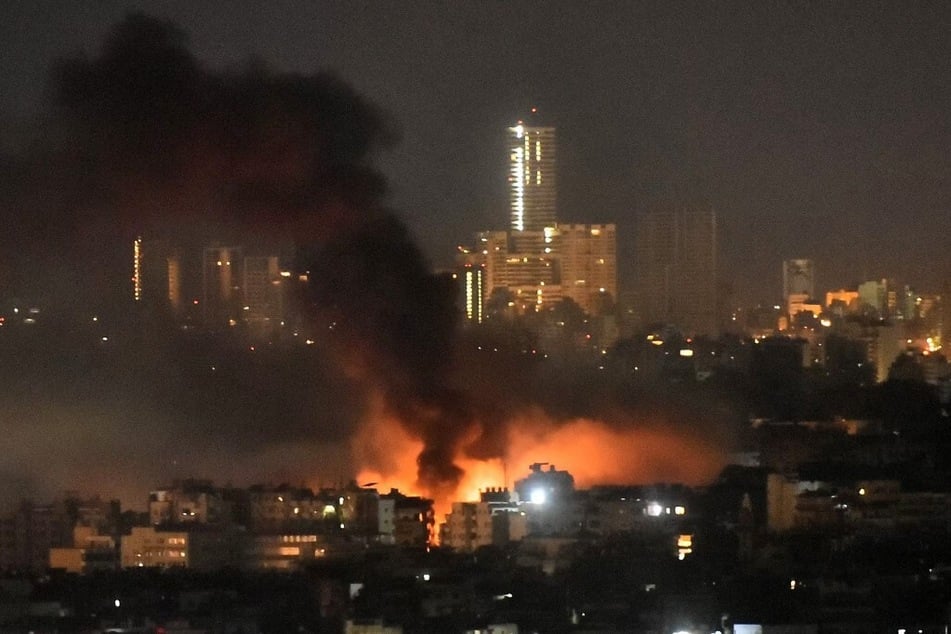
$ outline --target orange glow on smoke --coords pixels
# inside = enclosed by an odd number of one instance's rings
[[[370,483],[382,493],[388,492],[390,488],[395,488],[408,495],[418,495],[426,493],[416,485],[416,457],[424,446],[420,440],[411,437],[397,420],[383,413],[377,400],[370,406],[374,413],[366,420],[353,440],[353,449],[354,461],[360,470],[357,475],[357,484],[366,485]]]
[[[457,489],[449,495],[436,496],[418,483],[416,477],[416,458],[422,448],[422,443],[408,435],[395,419],[382,414],[378,407],[354,440],[354,462],[362,468],[357,478],[360,484],[373,483],[383,493],[394,487],[406,494],[434,497],[437,524],[443,522],[454,501],[478,501],[481,489],[506,486],[513,490],[515,481],[526,476],[533,462],[547,462],[571,473],[578,489],[603,484],[649,484],[664,482],[696,485],[710,482],[725,464],[723,452],[712,444],[692,435],[658,427],[641,427],[619,431],[598,420],[580,419],[558,422],[539,412],[528,413],[510,422],[506,455],[486,460],[467,458],[464,445],[456,463],[465,473]]]
[[[531,463],[545,461],[571,472],[579,489],[601,484],[647,484],[659,482],[673,482],[691,485],[703,484],[713,479],[725,463],[722,452],[707,442],[683,432],[656,427],[640,427],[624,430],[613,429],[602,421],[589,419],[576,419],[558,424],[538,415],[514,422],[509,435],[508,462],[515,470],[515,477],[524,477]]]

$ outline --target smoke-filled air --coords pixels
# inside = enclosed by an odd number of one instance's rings
[[[39,279],[49,305],[89,315],[89,329],[101,327],[96,317],[117,309],[127,291],[129,246],[134,238],[193,246],[255,240],[293,254],[294,275],[307,277],[294,299],[315,342],[303,350],[257,350],[254,357],[227,358],[221,342],[139,335],[115,343],[126,351],[57,352],[59,343],[49,337],[9,351],[1,408],[9,444],[0,460],[0,471],[19,475],[2,495],[40,494],[71,486],[134,500],[172,477],[197,476],[238,483],[289,481],[317,486],[354,480],[446,500],[473,498],[480,488],[510,484],[534,462],[547,461],[572,472],[580,485],[666,481],[697,483],[709,481],[723,464],[729,437],[713,431],[732,415],[714,402],[666,402],[508,349],[492,356],[482,338],[463,331],[451,278],[433,273],[398,211],[388,208],[386,182],[374,165],[376,155],[398,140],[398,123],[333,73],[285,74],[252,59],[240,68],[209,70],[189,50],[185,35],[174,24],[135,14],[114,27],[96,56],[62,59],[50,72],[48,110],[34,142],[3,158],[0,177],[19,186],[3,189],[4,251],[0,281],[12,290]]]

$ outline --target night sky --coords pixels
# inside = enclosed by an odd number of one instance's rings
[[[110,294],[126,297],[130,239],[140,231],[185,227],[206,241],[196,226],[294,241],[309,259],[316,322],[333,324],[311,353],[234,353],[205,342],[100,339],[101,321],[87,321],[75,351],[41,329],[5,339],[0,415],[10,450],[0,462],[0,498],[75,485],[130,499],[169,477],[201,474],[237,481],[293,479],[340,481],[392,454],[393,424],[423,445],[397,461],[429,491],[448,492],[462,475],[461,461],[512,457],[510,430],[539,429],[522,461],[553,460],[553,444],[537,454],[541,435],[570,450],[557,461],[592,462],[556,433],[603,437],[591,454],[623,445],[610,433],[632,433],[638,456],[670,465],[711,462],[674,459],[697,438],[698,456],[724,455],[731,440],[717,436],[743,404],[699,399],[643,402],[579,370],[578,375],[516,354],[506,361],[456,340],[450,296],[428,269],[450,264],[456,247],[478,230],[507,226],[505,130],[536,107],[538,123],[558,127],[561,221],[618,223],[621,289],[632,286],[631,250],[638,213],[677,201],[707,201],[719,211],[723,286],[737,304],[778,301],[783,258],[814,258],[819,291],[887,276],[926,292],[940,292],[951,278],[948,157],[951,96],[951,8],[936,4],[599,3],[220,3],[216,2],[7,2],[0,31],[0,300],[9,303],[25,284],[48,285],[46,300],[73,293],[89,311]],[[386,441],[377,456],[350,455],[369,435]],[[681,480],[656,464],[635,476]],[[381,201],[378,168],[389,187]]]
[[[6,3],[0,30],[0,145],[14,152],[30,137],[30,118],[44,107],[49,65],[60,56],[96,55],[109,28],[133,10],[173,21],[189,35],[189,48],[209,69],[240,68],[252,57],[273,70],[305,73],[330,69],[387,112],[400,134],[400,143],[377,158],[390,186],[389,201],[405,219],[434,265],[449,264],[455,246],[480,229],[506,226],[504,130],[535,106],[542,122],[559,127],[559,217],[564,221],[618,223],[622,255],[628,255],[637,213],[657,200],[706,199],[719,211],[723,276],[741,303],[777,300],[783,257],[813,257],[818,267],[817,288],[852,286],[865,279],[892,276],[923,291],[939,291],[950,278],[951,102],[951,8],[947,3],[866,2],[848,3],[423,2],[377,3],[351,2],[48,2],[31,0]],[[621,263],[622,288],[630,286],[631,267]]]

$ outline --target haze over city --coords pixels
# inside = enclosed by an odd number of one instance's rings
[[[240,69],[250,60],[276,72],[309,73],[330,69],[384,112],[400,140],[373,158],[387,178],[388,197],[435,266],[447,265],[455,247],[477,231],[506,223],[505,174],[497,158],[504,153],[504,128],[537,106],[540,121],[559,128],[559,214],[573,221],[618,223],[621,287],[631,280],[630,238],[635,230],[634,216],[658,197],[673,195],[708,199],[719,215],[723,281],[739,305],[776,302],[780,291],[780,260],[799,256],[814,259],[822,288],[853,286],[863,280],[894,276],[921,289],[937,292],[948,275],[947,238],[949,231],[947,163],[949,90],[948,9],[940,3],[732,4],[596,2],[473,4],[429,2],[383,6],[372,3],[256,3],[102,2],[91,5],[52,2],[14,3],[8,10],[0,45],[0,105],[3,146],[22,146],[32,134],[31,119],[48,104],[49,69],[56,58],[97,54],[107,30],[128,12],[141,10],[179,25],[198,61],[212,69]]]
[[[951,214],[951,8],[940,3],[526,2],[201,2],[132,0],[70,3],[41,0],[5,5],[0,39],[0,631],[21,632],[456,634],[817,634],[821,632],[946,633],[951,625]]]
[[[616,415],[619,425],[683,425],[683,416],[663,407],[648,418],[595,391],[566,406],[537,376],[523,391],[497,385],[447,353],[457,349],[448,297],[429,271],[452,267],[457,245],[471,244],[476,232],[510,225],[506,138],[520,120],[558,130],[557,213],[559,221],[617,224],[617,295],[631,290],[639,275],[633,255],[638,215],[668,204],[698,206],[716,213],[716,266],[708,266],[721,316],[737,308],[784,301],[783,260],[809,258],[811,293],[886,277],[934,294],[947,279],[947,180],[943,175],[949,71],[942,29],[947,12],[922,5],[909,12],[891,4],[814,7],[600,3],[589,8],[569,3],[472,6],[422,3],[397,7],[334,2],[287,11],[229,10],[226,20],[215,9],[171,2],[145,5],[103,3],[83,8],[54,4],[16,4],[3,41],[4,214],[9,228],[3,271],[8,295],[96,317],[128,299],[129,244],[138,236],[204,247],[213,242],[257,240],[257,248],[330,244],[318,254],[296,256],[327,271],[312,281],[317,320],[339,321],[343,346],[307,370],[320,379],[301,386],[302,404],[289,397],[283,380],[268,378],[258,407],[242,410],[228,401],[252,398],[230,386],[217,403],[186,381],[187,398],[155,378],[156,395],[134,395],[134,382],[84,404],[93,411],[68,414],[105,421],[90,452],[129,458],[145,473],[186,475],[194,461],[226,478],[251,475],[229,458],[237,450],[286,465],[256,471],[257,477],[346,478],[352,476],[351,437],[378,397],[424,442],[421,476],[431,486],[460,477],[453,462],[464,445],[480,458],[499,458],[510,420],[535,405],[541,419]],[[717,459],[704,460],[708,477],[733,445],[721,426],[690,424]],[[9,472],[34,473],[31,430],[56,428],[50,423],[23,427]],[[110,428],[125,406],[139,411],[134,451]],[[167,430],[184,426],[213,447],[167,446]],[[72,442],[64,442],[67,462],[87,462]],[[165,363],[179,351],[157,347],[148,352]],[[220,421],[248,433],[221,437]],[[54,392],[63,368],[53,367],[47,390]],[[713,417],[743,416],[735,404]]]
[[[435,275],[401,220],[385,203],[386,186],[372,159],[393,140],[390,116],[336,75],[288,73],[253,62],[236,69],[214,69],[191,54],[187,35],[177,24],[141,14],[128,14],[106,34],[98,53],[58,58],[47,73],[48,104],[34,142],[9,153],[5,211],[12,220],[6,273],[9,326],[40,325],[11,337],[10,432],[12,450],[6,459],[8,497],[73,486],[125,496],[145,482],[200,473],[226,478],[341,482],[367,471],[383,483],[410,487],[448,502],[466,480],[466,495],[506,481],[507,460],[530,462],[562,427],[585,429],[590,444],[563,455],[583,482],[622,476],[699,481],[711,477],[722,463],[730,432],[689,422],[666,405],[649,417],[633,413],[644,404],[622,404],[608,386],[565,399],[558,394],[560,384],[588,385],[592,377],[534,365],[529,355],[549,356],[526,343],[491,344],[493,359],[458,338],[459,316],[451,280]],[[243,244],[285,290],[268,309],[265,294],[250,300],[250,261],[221,241]],[[631,450],[639,437],[645,455],[619,470],[614,459],[583,469],[586,456]],[[400,454],[367,439],[366,429],[378,429],[377,437],[396,444],[399,428],[415,443]],[[298,337],[321,350],[308,357],[275,344]],[[167,330],[178,325],[182,332],[208,332],[210,339],[180,340]],[[290,251],[290,269],[277,274],[279,255]],[[501,354],[513,381],[499,382]],[[478,461],[495,461],[494,471],[478,467]],[[492,162],[507,164],[505,151]],[[301,290],[286,286],[299,277]]]

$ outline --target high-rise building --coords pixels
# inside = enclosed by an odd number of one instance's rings
[[[240,286],[243,276],[241,270],[243,264],[242,249],[235,247],[208,247],[203,250],[202,269],[202,316],[206,327],[218,327],[235,324],[242,317]]]
[[[810,299],[815,297],[815,269],[813,261],[809,259],[791,259],[783,261],[783,298],[785,302],[792,294],[803,295]]]
[[[185,300],[184,301],[183,281],[182,260],[180,254],[173,254],[168,256],[167,261],[167,277],[168,299],[170,309],[173,315],[177,318],[181,318],[184,312]]]
[[[557,220],[556,151],[555,127],[528,126],[521,122],[508,129],[509,163],[509,192],[512,232],[534,231],[538,232],[554,226]]]
[[[482,313],[475,307],[479,297],[497,309],[501,298],[513,312],[524,313],[549,308],[568,296],[589,313],[599,312],[607,295],[617,298],[615,225],[559,225],[557,221],[556,128],[527,125],[522,121],[508,129],[508,146],[510,231],[485,231],[477,234],[474,246],[460,248],[458,264],[468,268],[466,306],[470,319],[480,320]],[[482,293],[472,292],[478,282]]]
[[[134,301],[138,302],[142,300],[142,275],[143,263],[142,240],[141,235],[133,240],[133,263],[132,288]]]
[[[519,311],[538,310],[559,301],[562,297],[558,283],[558,268],[555,256],[555,227],[557,220],[557,192],[556,157],[557,153],[555,127],[530,126],[521,121],[508,129],[508,148],[510,223],[510,233],[506,236],[504,245],[498,243],[494,244],[496,260],[504,258],[501,266],[488,266],[486,271],[488,280],[487,289],[489,294],[499,287],[506,287],[512,294],[513,300]]]
[[[139,235],[132,241],[131,250],[132,260],[130,269],[131,277],[131,296],[134,301],[143,311],[148,312],[157,310],[164,311],[167,306],[168,285],[167,260],[171,251],[167,241],[157,237]]]
[[[664,322],[674,324],[687,334],[715,335],[718,331],[717,290],[717,231],[715,211],[708,205],[677,205],[656,208],[640,216],[635,240],[635,251],[637,310],[645,324]]]
[[[559,224],[557,228],[556,247],[560,268],[562,296],[573,299],[587,314],[598,314],[605,306],[605,299],[617,300],[616,229],[615,224]]]
[[[244,275],[243,285],[244,297],[243,314],[245,321],[257,325],[263,325],[269,322],[279,322],[283,317],[283,291],[278,256],[249,256],[244,259],[243,271]]]
[[[485,281],[485,267],[480,265],[471,265],[463,267],[462,275],[462,284],[464,295],[464,307],[466,319],[472,322],[478,323],[482,323],[484,316],[484,307],[485,297],[484,293]]]
[[[786,313],[790,318],[806,309],[805,306],[811,303],[814,304],[815,282],[815,269],[812,259],[795,259],[783,260],[783,298],[786,308]]]
[[[887,299],[888,285],[887,280],[883,279],[879,281],[873,280],[861,283],[857,289],[859,301],[860,301],[864,312],[871,312],[875,317],[884,318],[888,315],[888,306]]]
[[[479,266],[484,268],[484,278],[482,296],[487,303],[498,293],[510,293],[513,306],[520,313],[538,310],[545,306],[550,306],[562,298],[555,248],[556,230],[552,228],[543,231],[508,232],[500,231],[486,231],[477,233],[474,247],[462,249],[457,262],[463,266]]]

